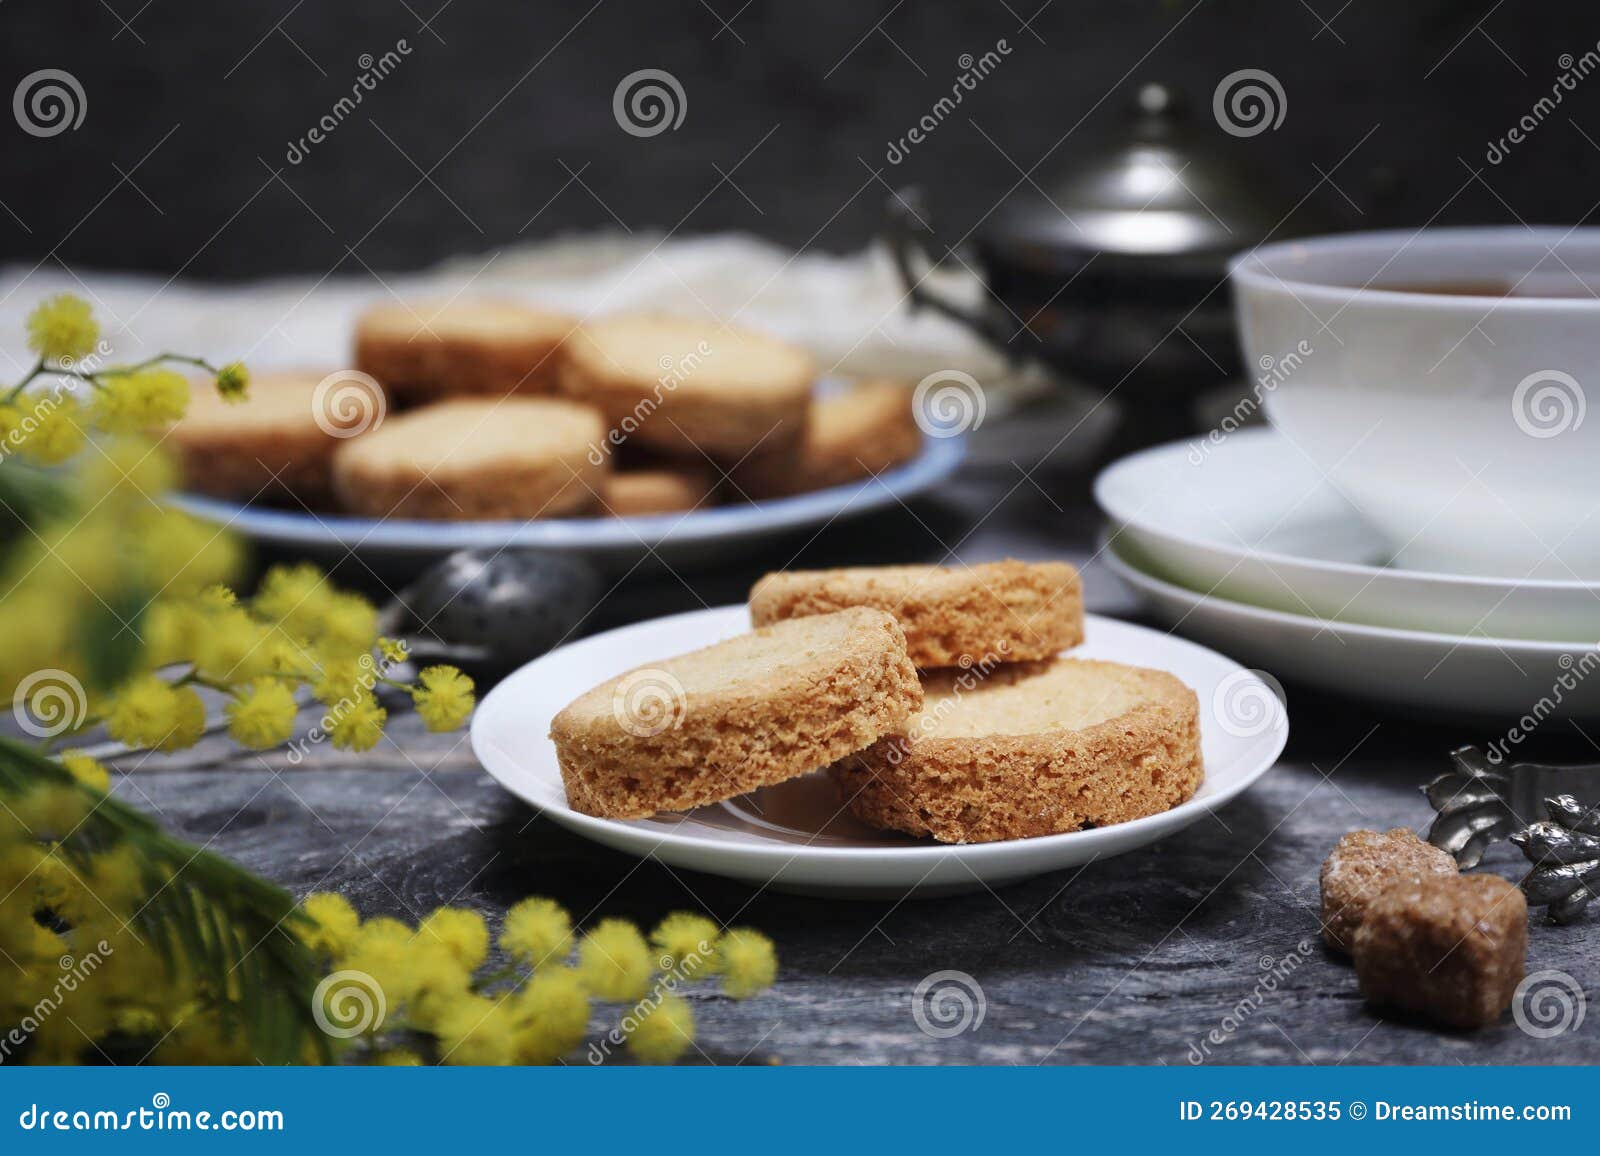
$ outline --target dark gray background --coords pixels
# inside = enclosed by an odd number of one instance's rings
[[[1484,151],[1551,89],[1565,52],[1580,56],[1600,39],[1596,6],[1511,0],[1176,0],[768,3],[733,0],[556,0],[531,5],[491,0],[7,0],[0,8],[0,89],[8,99],[22,77],[40,68],[65,68],[84,83],[88,113],[79,129],[39,140],[0,116],[0,258],[235,278],[276,272],[411,268],[445,256],[583,228],[751,230],[797,246],[849,250],[873,235],[889,185],[919,180],[932,186],[946,240],[963,237],[1060,141],[1034,175],[1042,184],[1114,133],[1140,82],[1164,79],[1189,94],[1203,139],[1230,147],[1255,169],[1261,196],[1287,205],[1320,183],[1314,198],[1346,225],[1585,220],[1600,196],[1600,78],[1590,77],[1503,165],[1487,166]],[[1273,72],[1288,94],[1281,128],[1240,143],[1222,134],[1208,113],[1220,77],[1249,66]],[[612,92],[623,75],[648,66],[673,72],[687,91],[687,115],[680,129],[646,140],[626,135],[612,118]],[[884,150],[955,83],[961,53],[980,55],[1005,37],[1012,54],[903,165],[888,165]],[[380,55],[405,37],[413,52],[303,164],[287,164],[285,151],[355,83],[361,54]]]

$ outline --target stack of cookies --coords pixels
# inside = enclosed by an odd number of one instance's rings
[[[826,768],[851,814],[872,825],[953,844],[1023,838],[1122,822],[1171,808],[1193,795],[1203,777],[1195,693],[1167,672],[1059,655],[1083,639],[1081,583],[1069,564],[1007,561],[970,567],[903,566],[769,574],[751,590],[752,632],[611,680],[579,697],[553,719],[552,734],[570,804],[581,812],[609,818],[635,818],[704,805]],[[657,709],[645,720],[629,706],[643,687]]]
[[[256,380],[245,406],[201,406],[171,431],[191,489],[237,500],[257,500],[376,516],[462,520],[653,514],[692,510],[725,498],[755,501],[867,478],[916,455],[922,442],[907,388],[896,382],[868,382],[826,397],[813,396],[817,368],[809,354],[774,338],[730,325],[657,314],[618,315],[585,322],[516,301],[381,304],[361,315],[355,332],[355,371],[269,375]]]

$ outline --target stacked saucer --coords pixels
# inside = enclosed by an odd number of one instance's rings
[[[1276,430],[1255,427],[1200,441],[1170,444],[1134,454],[1108,467],[1097,479],[1094,494],[1112,524],[1102,558],[1169,626],[1276,676],[1401,708],[1518,719],[1600,719],[1600,582],[1511,574],[1501,577],[1405,568],[1391,561],[1391,548],[1294,443]]]

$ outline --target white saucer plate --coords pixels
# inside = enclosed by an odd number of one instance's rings
[[[1600,583],[1456,575],[1389,568],[1387,546],[1305,456],[1281,434],[1266,428],[1238,430],[1213,443],[1203,437],[1137,452],[1105,468],[1095,482],[1095,498],[1124,540],[1134,543],[1145,571],[1181,586],[1212,592],[1223,598],[1296,615],[1444,634],[1566,642],[1600,639]]]
[[[1452,717],[1488,717],[1503,725],[1525,725],[1523,719],[1600,719],[1600,652],[1592,645],[1448,635],[1326,620],[1244,604],[1168,582],[1144,569],[1145,561],[1127,541],[1118,539],[1100,554],[1110,569],[1139,594],[1158,617],[1179,632],[1216,647],[1280,680],[1287,679],[1399,709]]]
[[[186,493],[174,496],[174,505],[202,519],[227,526],[250,539],[316,557],[337,559],[349,554],[367,560],[425,561],[460,549],[530,547],[579,552],[601,564],[622,570],[647,562],[686,567],[749,550],[782,533],[820,527],[838,518],[857,515],[908,501],[954,473],[965,455],[964,437],[925,437],[920,454],[910,461],[867,480],[784,498],[659,515],[466,522],[376,519],[253,506]]]
[[[822,773],[679,815],[621,822],[581,814],[568,806],[549,729],[553,716],[580,691],[626,671],[749,630],[747,607],[735,605],[666,617],[600,634],[560,648],[520,669],[496,686],[478,707],[470,732],[475,755],[494,778],[557,823],[606,846],[668,864],[786,891],[856,898],[928,897],[993,887],[1136,849],[1190,825],[1235,798],[1273,765],[1287,739],[1288,719],[1267,686],[1241,667],[1209,650],[1151,629],[1089,615],[1086,641],[1071,654],[1168,669],[1198,693],[1206,778],[1193,799],[1167,812],[1126,823],[1068,834],[972,845],[942,845],[871,829],[842,811],[831,782]]]

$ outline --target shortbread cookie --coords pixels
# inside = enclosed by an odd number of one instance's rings
[[[597,405],[605,415],[614,441],[736,459],[759,447],[775,447],[798,440],[803,433],[809,395],[817,369],[806,352],[762,334],[709,321],[647,314],[617,316],[585,324],[568,342],[560,380],[567,395]]]
[[[922,434],[913,417],[910,391],[899,382],[865,382],[841,393],[814,399],[808,413],[803,437],[797,445],[769,452],[759,449],[732,468],[732,483],[736,491],[754,500],[792,495],[872,477],[915,456],[921,450]]]
[[[830,769],[851,812],[869,824],[953,844],[1040,836],[1123,822],[1170,809],[1193,795],[1203,776],[1195,692],[1165,672],[1100,661],[1065,660],[935,672],[924,678],[925,704],[900,736],[883,739]]]
[[[1455,875],[1459,871],[1452,855],[1421,840],[1410,829],[1396,828],[1384,833],[1370,830],[1356,830],[1342,836],[1322,866],[1320,874],[1321,912],[1324,939],[1331,948],[1347,953],[1372,901],[1388,886],[1432,875]]]
[[[460,395],[540,394],[554,392],[562,344],[577,324],[574,318],[510,301],[480,300],[445,303],[387,303],[370,308],[357,322],[355,355],[358,368],[379,380],[401,403],[414,404]]]
[[[593,409],[559,399],[510,397],[441,402],[387,418],[380,427],[339,449],[332,468],[338,497],[345,508],[367,516],[457,520],[527,519],[584,513],[594,506],[608,466],[593,464],[591,450],[603,434],[602,421]]]
[[[859,605],[874,606],[894,614],[904,628],[912,661],[920,667],[966,665],[986,661],[1023,661],[1049,658],[1082,641],[1084,628],[1081,581],[1074,567],[1062,562],[1027,563],[1008,560],[971,566],[940,567],[923,565],[778,572],[766,575],[753,587],[748,601],[756,625]]]
[[[328,509],[332,501],[331,466],[334,451],[347,439],[359,436],[385,408],[381,387],[344,375],[307,371],[257,374],[252,378],[246,401],[229,403],[209,384],[194,383],[187,414],[170,429],[163,444],[176,449],[186,489],[220,497],[248,501],[286,501],[297,508]],[[332,381],[334,389],[318,390],[324,380]]]
[[[688,511],[706,506],[714,487],[714,479],[710,470],[700,470],[687,466],[682,468],[645,469],[614,472],[606,478],[601,488],[601,504],[604,511],[616,516],[629,516]]]
[[[895,619],[880,611],[861,608],[761,629],[634,670],[591,689],[561,711],[550,726],[570,804],[584,813],[616,818],[637,818],[663,811],[682,811],[807,774],[900,729],[922,704],[922,692]]]
[[[1502,878],[1491,875],[1460,875],[1452,873],[1421,876],[1388,886],[1368,905],[1364,920],[1352,939],[1353,959],[1362,994],[1373,1005],[1416,1013],[1448,1026],[1471,1029],[1494,1023],[1507,1008],[1524,976],[1528,938],[1528,912],[1523,892]]]

